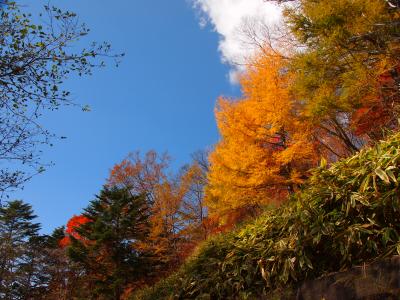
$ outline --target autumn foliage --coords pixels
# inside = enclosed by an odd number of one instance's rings
[[[295,102],[288,88],[294,75],[288,71],[287,61],[278,54],[271,51],[267,54],[255,59],[241,79],[241,84],[243,91],[243,98],[236,100],[220,98],[216,111],[216,117],[221,139],[209,157],[211,166],[208,176],[209,182],[207,189],[207,204],[211,211],[217,213],[251,205],[257,205],[280,202],[300,184],[307,178],[309,169],[316,164],[318,158],[312,136],[312,128],[302,120],[299,104]]]
[[[352,116],[352,123],[356,134],[361,136],[365,135],[370,137],[372,139],[378,139],[382,137],[382,128],[396,129],[398,125],[396,119],[398,107],[400,102],[400,98],[397,91],[400,78],[400,66],[396,66],[393,68],[385,71],[377,77],[375,89],[368,96],[363,99],[363,106],[355,111]]]
[[[91,221],[90,219],[83,215],[75,215],[68,221],[65,232],[65,236],[59,242],[60,246],[63,247],[70,245],[71,241],[71,237],[72,237],[78,240],[82,240],[82,239],[81,235],[77,232],[77,229],[81,226]]]
[[[191,252],[198,242],[205,239],[209,232],[209,228],[205,227],[205,221],[206,216],[203,192],[206,181],[206,164],[203,160],[204,155],[198,155],[198,162],[194,161],[189,165],[185,166],[176,174],[169,173],[169,156],[165,154],[160,155],[154,151],[150,151],[142,155],[138,152],[131,153],[120,163],[116,164],[111,170],[106,185],[111,188],[115,187],[128,189],[133,194],[140,194],[145,196],[148,208],[147,238],[133,243],[132,247],[142,253],[146,253],[151,263],[157,271],[149,275],[150,281],[162,277],[178,267]]]
[[[260,215],[267,208],[280,205],[290,199],[302,199],[302,192],[309,182],[314,180],[313,188],[320,189],[312,169],[320,165],[320,171],[355,153],[367,145],[373,145],[385,137],[388,131],[397,129],[400,110],[399,8],[381,0],[324,0],[316,1],[302,0],[298,6],[289,6],[284,13],[288,29],[283,53],[273,47],[274,43],[265,38],[248,62],[240,76],[242,95],[238,98],[219,97],[215,110],[215,118],[221,138],[209,152],[194,156],[191,162],[175,172],[170,169],[170,156],[152,151],[142,154],[138,151],[132,153],[112,168],[101,195],[86,210],[86,215],[75,216],[68,222],[64,237],[59,244],[65,249],[74,249],[75,259],[89,276],[87,281],[96,284],[101,281],[103,288],[117,297],[129,297],[130,293],[144,285],[152,284],[177,269],[199,244],[210,237],[233,229],[239,224]],[[289,215],[292,210],[308,218],[307,212],[299,211],[296,203],[290,203],[290,210],[278,209],[288,214],[281,221],[286,226],[286,219],[298,217]],[[263,227],[265,234],[286,235],[285,231],[270,232]],[[122,267],[130,272],[129,282],[120,271]],[[276,272],[295,262],[289,258],[283,267],[275,268]],[[375,170],[373,181],[384,172]],[[390,182],[392,170],[382,179]],[[94,224],[88,215],[100,216]],[[325,205],[326,198],[314,198]],[[282,255],[286,255],[287,245],[282,248]],[[121,225],[120,219],[131,220]],[[297,230],[295,225],[284,230]],[[330,179],[341,176],[335,173]],[[124,255],[132,262],[127,264]],[[288,246],[299,245],[296,241]],[[197,287],[190,283],[189,289]],[[271,212],[271,220],[276,220]]]

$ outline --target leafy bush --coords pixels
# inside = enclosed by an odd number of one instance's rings
[[[288,204],[266,213],[252,223],[234,232],[217,236],[204,243],[179,271],[170,278],[136,295],[136,299],[159,299],[166,298],[191,299],[251,299],[275,292],[294,290],[299,283],[306,279],[315,278],[329,272],[343,270],[355,265],[400,253],[400,215],[399,211],[400,151],[400,134],[395,134],[386,141],[382,141],[373,148],[364,150],[352,157],[338,162],[329,167],[322,161],[320,168],[315,169],[306,186],[292,197]]]

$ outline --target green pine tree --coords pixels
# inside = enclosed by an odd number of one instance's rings
[[[18,200],[8,202],[0,209],[0,299],[25,299],[37,287],[41,286],[44,279],[38,270],[39,265],[36,262],[37,251],[35,249],[42,241],[39,235],[40,224],[32,222],[36,217],[34,214],[31,206]]]
[[[132,195],[127,189],[111,188],[105,187],[97,197],[89,205],[85,210],[84,215],[90,221],[76,229],[81,238],[71,237],[72,242],[68,252],[73,261],[77,262],[84,266],[87,288],[91,293],[86,296],[95,299],[119,299],[127,286],[145,274],[147,269],[146,256],[134,247],[135,243],[146,238],[148,230],[148,208],[145,195]]]

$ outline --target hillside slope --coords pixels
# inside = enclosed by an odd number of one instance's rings
[[[203,244],[178,272],[154,286],[140,291],[134,295],[132,299],[192,299],[238,299],[259,298],[262,294],[271,298],[276,294],[279,300],[284,294],[294,290],[303,280],[315,278],[327,273],[346,269],[352,266],[400,253],[400,234],[399,194],[398,190],[400,178],[400,136],[398,132],[370,149],[363,150],[355,156],[338,162],[329,167],[323,162],[313,173],[303,190],[294,195],[286,205],[267,212],[253,222],[233,232],[216,236]]]

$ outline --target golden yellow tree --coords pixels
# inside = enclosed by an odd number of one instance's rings
[[[244,206],[258,205],[272,202],[285,196],[295,190],[297,185],[302,183],[307,176],[308,169],[315,165],[318,157],[308,124],[301,119],[301,101],[295,101],[291,96],[288,87],[292,79],[292,74],[288,71],[287,62],[282,56],[272,51],[258,57],[248,66],[247,71],[241,80],[243,95],[242,99],[234,100],[220,98],[216,110],[216,119],[221,138],[209,158],[211,166],[208,176],[209,183],[206,198],[207,204],[212,213],[221,213]]]

